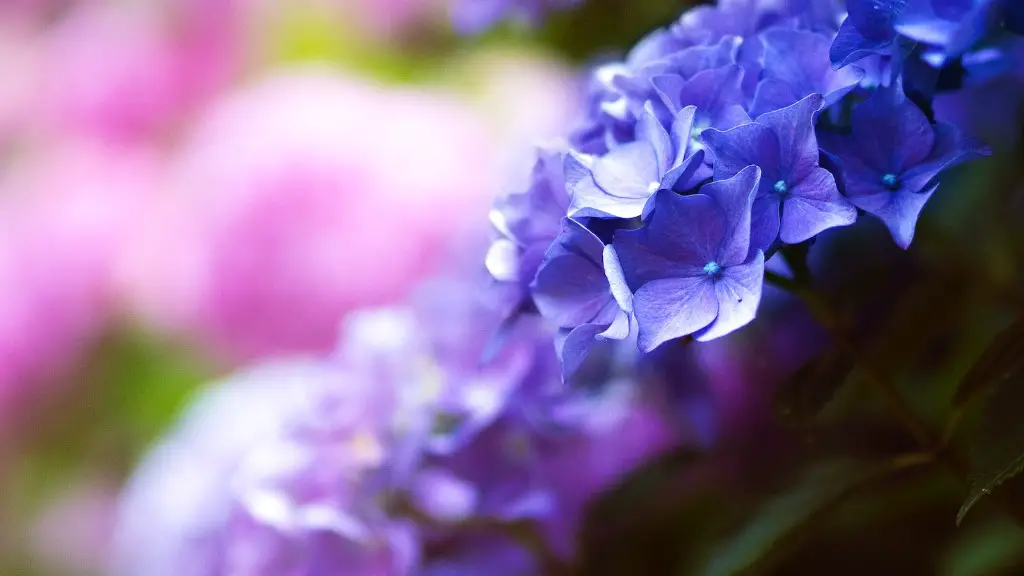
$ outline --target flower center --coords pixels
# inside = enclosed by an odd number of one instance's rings
[[[690,150],[692,154],[700,150],[704,150],[705,148],[701,139],[701,135],[703,131],[711,127],[709,122],[705,119],[697,120],[695,119],[690,132]]]
[[[775,183],[773,187],[774,191],[778,194],[784,194],[788,192],[788,185],[784,180],[780,180]]]
[[[898,189],[900,185],[898,178],[895,174],[891,173],[886,173],[882,178],[882,182],[885,188],[891,191],[894,191]]]
[[[718,276],[721,272],[722,268],[717,262],[711,261],[704,266],[703,270],[708,276],[713,278]]]

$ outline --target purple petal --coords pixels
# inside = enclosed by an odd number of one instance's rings
[[[714,154],[714,176],[717,180],[731,177],[747,166],[756,165],[762,169],[762,182],[772,183],[780,178],[780,152],[778,136],[767,126],[756,123],[750,123],[724,131],[713,129],[706,130],[700,135],[707,148]]]
[[[636,137],[638,141],[649,143],[654,152],[657,161],[655,173],[659,176],[666,173],[675,160],[673,145],[669,135],[656,116],[651,102],[646,102],[637,122]],[[600,177],[596,174],[599,183],[601,183]]]
[[[567,379],[576,373],[582,365],[591,350],[597,343],[596,337],[604,328],[595,324],[584,324],[572,329],[561,329],[556,337],[556,352],[560,361],[563,379]]]
[[[906,4],[908,0],[847,0],[846,4],[849,15],[848,19],[864,37],[873,41],[880,41],[887,38],[891,38],[895,33],[894,26],[899,13]]]
[[[878,91],[870,98],[855,108],[852,117],[854,145],[857,154],[872,168],[884,174],[888,173],[899,174],[924,160],[933,148],[934,138],[932,127],[924,113],[914,104],[903,97],[901,93],[883,89]]]
[[[990,151],[967,137],[954,125],[943,122],[934,125],[934,147],[928,159],[909,170],[901,176],[901,186],[910,192],[918,192],[930,186],[935,178],[945,169],[971,159],[989,155]]]
[[[782,105],[788,105],[813,93],[825,95],[825,106],[829,106],[837,101],[859,83],[865,73],[861,68],[849,67],[839,70],[833,70],[829,63],[830,40],[826,36],[812,32],[797,30],[774,29],[764,33],[762,37],[765,47],[765,77],[784,82],[792,88],[795,97]]]
[[[675,74],[662,74],[651,77],[651,83],[655,91],[669,110],[674,113],[677,113],[684,107],[680,105],[679,96],[686,82],[684,78]]]
[[[715,69],[706,70],[695,75],[681,86],[677,98],[678,109],[691,105],[696,106],[698,110],[713,114],[724,106],[730,104],[744,104],[745,96],[742,89],[744,69],[737,65],[731,65]]]
[[[725,214],[717,202],[708,196],[701,194],[682,196],[664,189],[655,196],[655,208],[647,225],[637,230],[620,230],[615,233],[613,244],[622,266],[623,274],[629,287],[634,290],[653,280],[697,273],[708,263],[715,259],[724,238],[727,224]]]
[[[768,194],[755,199],[752,206],[750,246],[752,250],[766,250],[778,237],[781,224],[781,202],[779,196],[774,194]]]
[[[665,176],[663,180],[663,188],[679,191],[685,191],[694,188],[701,182],[711,176],[710,169],[704,163],[705,155],[703,150],[699,150],[682,160],[680,164],[672,168]],[[645,208],[644,218],[647,214]]]
[[[718,314],[718,302],[713,281],[705,275],[695,277],[662,279],[647,283],[636,292],[634,301],[635,311],[639,328],[638,345],[640,350],[645,353],[652,351],[664,342],[694,333],[712,323]]]
[[[848,18],[843,22],[837,35],[833,42],[829,52],[830,60],[834,68],[840,68],[874,54],[889,54],[895,38],[895,34],[874,40],[869,40],[862,35]]]
[[[764,272],[764,254],[760,249],[748,263],[725,268],[721,277],[715,283],[715,292],[719,303],[718,316],[710,325],[695,336],[696,340],[704,342],[726,335],[746,325],[755,318],[762,291]]]
[[[571,328],[594,320],[611,299],[608,282],[602,267],[604,245],[595,235],[576,221],[566,218],[563,222],[563,231],[549,250],[531,286],[534,301],[541,314],[560,327]]]
[[[913,239],[917,221],[921,211],[938,186],[936,185],[922,193],[913,193],[904,191],[896,192],[885,191],[874,195],[851,199],[856,206],[880,218],[888,228],[896,244],[905,250],[909,247]]]
[[[771,78],[767,78],[760,81],[757,85],[750,111],[750,115],[757,116],[791,105],[799,99],[796,91],[792,86],[781,80]]]
[[[610,195],[621,198],[638,199],[646,199],[651,193],[651,184],[660,183],[661,175],[658,157],[653,146],[646,142],[634,142],[617,147],[604,156],[595,159],[592,171],[594,179],[598,186]]]
[[[790,244],[802,242],[829,228],[848,225],[856,222],[857,212],[853,205],[840,195],[835,181],[831,173],[822,168],[815,168],[810,175],[790,190],[789,195],[783,203],[781,219],[780,237],[783,242]]]
[[[697,110],[695,106],[687,106],[680,110],[673,119],[670,132],[671,143],[677,155],[672,163],[672,169],[675,170],[682,164],[690,144],[694,124],[694,120]]]
[[[631,330],[630,321],[630,315],[619,309],[612,323],[604,331],[597,335],[597,338],[607,340],[623,340],[629,336]]]
[[[743,40],[736,36],[724,36],[717,44],[696,46],[687,48],[669,56],[667,60],[674,71],[684,78],[690,78],[702,71],[736,63],[737,54]]]
[[[780,169],[780,178],[786,180],[791,185],[804,179],[818,164],[818,148],[814,128],[814,116],[823,106],[823,97],[819,94],[813,94],[788,107],[761,115],[754,121],[769,128],[777,135],[781,162]]]
[[[626,312],[632,312],[632,294],[627,285],[617,253],[615,249],[612,245],[606,245],[603,251],[603,263],[605,272],[609,285],[611,294],[621,309]]]
[[[701,194],[709,196],[717,202],[725,214],[726,228],[724,238],[715,260],[720,266],[727,267],[743,262],[747,256],[750,244],[751,212],[761,175],[760,169],[755,166],[748,166],[731,178],[706,184],[701,190]]]
[[[572,217],[591,217],[606,218],[610,217],[631,218],[640,214],[647,200],[646,196],[642,198],[623,198],[610,194],[599,186],[586,164],[589,160],[575,153],[570,153],[565,156],[565,170],[566,186],[570,194],[570,201],[567,214]]]

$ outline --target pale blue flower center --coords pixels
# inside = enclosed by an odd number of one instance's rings
[[[784,194],[788,192],[788,187],[787,183],[783,180],[779,180],[774,184],[773,188],[776,193],[780,194]]]
[[[719,275],[722,269],[720,265],[716,261],[711,261],[705,265],[703,269],[709,277],[715,277]]]
[[[898,178],[895,174],[891,173],[886,173],[882,178],[882,182],[885,187],[890,190],[897,190],[899,187],[899,182]]]

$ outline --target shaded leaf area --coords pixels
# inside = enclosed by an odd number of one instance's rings
[[[877,464],[868,464],[846,459],[815,464],[802,473],[790,488],[768,500],[753,518],[744,523],[743,527],[712,554],[711,559],[698,573],[703,576],[724,576],[764,572],[785,548],[798,542],[812,526],[815,520],[825,515],[853,491],[900,469],[926,462],[920,459],[903,459]]]
[[[994,371],[998,375],[993,384],[994,388],[986,401],[977,429],[972,438],[970,462],[972,475],[970,491],[957,516],[957,523],[961,522],[965,516],[978,501],[1024,469],[1024,418],[1021,413],[1024,408],[1024,363],[1018,357],[1013,363],[1015,367]]]
[[[992,390],[995,385],[1011,377],[1015,374],[1020,375],[1024,370],[1024,317],[1018,319],[1007,328],[995,336],[961,381],[953,400],[954,407],[962,407],[974,399]]]
[[[681,448],[670,452],[642,466],[592,502],[585,511],[583,527],[578,536],[577,573],[582,575],[651,574],[670,574],[678,564],[680,555],[696,553],[702,544],[708,545],[708,528],[721,521],[724,502],[712,482],[705,482],[713,468],[691,449]]]
[[[799,426],[809,424],[833,398],[838,390],[845,382],[855,364],[854,360],[847,354],[836,348],[831,348],[808,361],[780,386],[775,397],[775,412],[783,422]]]

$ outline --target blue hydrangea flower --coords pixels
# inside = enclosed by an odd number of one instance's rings
[[[566,157],[564,173],[566,184],[571,196],[568,214],[574,217],[633,218],[641,215],[650,197],[659,189],[685,189],[693,185],[703,162],[703,151],[694,151],[689,142],[695,110],[691,107],[682,111],[676,116],[669,135],[656,117],[652,107],[648,105],[637,123],[635,141],[617,146],[602,156],[589,156],[569,153]]]
[[[817,93],[824,95],[824,107],[830,107],[857,86],[864,76],[864,69],[850,66],[837,70],[832,69],[828,57],[831,42],[829,37],[813,32],[784,29],[773,29],[762,33],[765,66],[763,76],[757,87],[750,114],[756,116],[788,106],[807,96]]]
[[[829,228],[851,224],[856,220],[856,209],[840,194],[832,173],[819,166],[819,152],[814,129],[815,116],[825,102],[820,94],[813,94],[790,106],[761,115],[753,122],[723,132],[712,129],[704,132],[703,137],[714,158],[715,179],[729,178],[751,164],[761,168],[760,184],[753,206],[751,245],[752,250],[766,250],[778,239],[787,244],[802,242]]]
[[[548,11],[559,9],[565,9],[577,4],[582,0],[455,0],[452,9],[452,18],[455,29],[461,34],[477,34],[487,30],[503,19],[519,20],[535,26]]]
[[[616,232],[613,244],[619,255],[624,276],[630,289],[634,291],[634,313],[639,327],[638,344],[641,351],[648,352],[666,341],[688,335],[702,341],[714,339],[742,327],[754,318],[760,297],[763,278],[764,254],[758,249],[750,256],[750,221],[751,209],[761,176],[760,168],[749,166],[729,179],[717,181],[703,186],[698,194],[682,196],[667,190],[657,193],[654,210],[647,225],[637,230],[623,230]]]
[[[605,246],[597,236],[577,221],[569,218],[563,220],[562,232],[549,250],[532,286],[534,300],[541,314],[561,330],[556,341],[564,378],[575,373],[597,339],[623,340],[630,334],[631,295],[622,278],[617,255],[611,246]]]
[[[936,178],[943,170],[972,158],[989,154],[988,150],[963,134],[956,126],[942,122],[932,125],[920,109],[904,97],[900,89],[879,91],[868,100],[854,108],[851,135],[823,134],[823,147],[841,162],[845,194],[856,206],[880,218],[887,226],[897,244],[906,249],[911,243],[918,217],[926,202],[937,188]]]

